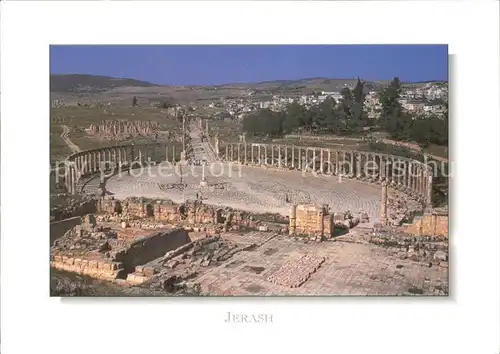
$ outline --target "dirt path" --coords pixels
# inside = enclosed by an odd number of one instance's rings
[[[68,135],[70,131],[69,127],[65,125],[61,125],[63,131],[60,136],[65,142],[73,153],[80,152],[81,150],[80,148],[69,139]]]

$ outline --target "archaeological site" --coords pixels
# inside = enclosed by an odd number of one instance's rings
[[[247,142],[244,135],[234,141],[223,139],[210,128],[210,121],[191,116],[183,119],[182,148],[156,141],[146,144],[121,144],[115,141],[128,134],[153,138],[157,125],[147,122],[104,121],[87,129],[89,135],[100,135],[115,142],[107,148],[75,151],[53,175],[58,174],[61,191],[56,197],[64,202],[51,207],[50,243],[51,291],[52,296],[155,296],[196,295],[200,296],[363,295],[448,295],[448,210],[433,206],[433,168],[421,161],[390,154],[324,147]]]

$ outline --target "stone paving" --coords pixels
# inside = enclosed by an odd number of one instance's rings
[[[245,166],[239,167],[225,163],[222,166],[223,174],[218,176],[221,164],[217,165],[217,171],[210,173],[205,169],[208,187],[200,186],[203,166],[192,166],[184,170],[183,182],[188,186],[184,191],[177,191],[173,190],[166,192],[160,189],[161,184],[178,183],[180,179],[173,168],[159,167],[151,167],[149,172],[145,171],[140,176],[138,172],[133,176],[129,176],[125,173],[111,177],[106,184],[106,188],[115,198],[122,199],[132,196],[154,198],[168,198],[178,203],[182,203],[185,199],[194,198],[197,192],[202,196],[204,204],[223,205],[252,212],[274,212],[288,215],[291,203],[300,203],[329,204],[333,211],[338,212],[349,210],[353,212],[365,211],[373,222],[378,221],[381,190],[379,186],[357,181],[346,179],[340,182],[336,177],[304,175],[298,171],[279,171]],[[217,183],[222,187],[214,187]]]
[[[293,288],[298,287],[305,283],[309,278],[321,265],[325,259],[324,257],[320,257],[313,255],[307,254],[297,259],[292,259],[287,262],[275,273],[269,276],[267,280],[275,284],[281,285]],[[265,254],[273,253],[267,251]]]
[[[305,243],[303,239],[296,239],[279,235],[252,250],[239,253],[223,264],[213,269],[209,270],[197,279],[203,291],[215,295],[241,295],[245,296],[282,295],[444,295],[443,289],[448,287],[448,262],[443,262],[430,268],[428,263],[422,263],[409,260],[401,260],[391,255],[385,248],[368,244],[361,244],[341,242],[311,242]],[[300,258],[306,254],[314,254],[318,257],[323,257],[326,259],[302,286],[294,288],[270,283],[268,278],[291,260]],[[265,242],[265,237],[269,238],[269,233],[253,234],[254,241],[260,238]],[[238,237],[233,235],[230,239],[234,240]]]

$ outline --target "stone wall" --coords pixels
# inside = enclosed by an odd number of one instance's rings
[[[435,236],[448,237],[448,231],[449,219],[447,213],[437,212],[431,212],[419,217],[415,217],[412,223],[403,225],[403,231],[409,234],[416,236]]]
[[[137,238],[130,243],[121,236],[116,240],[108,240],[109,244],[116,245],[120,248],[111,258],[106,258],[98,252],[88,252],[77,255],[60,250],[51,254],[50,265],[54,268],[105,280],[113,280],[119,278],[124,278],[127,274],[135,271],[136,267],[145,264],[163,256],[168,252],[188,243],[191,241],[187,231],[183,229],[173,229],[175,230],[161,231],[155,234]]]
[[[57,221],[66,219],[78,216],[83,216],[91,213],[95,213],[97,209],[97,200],[92,198],[85,200],[75,200],[64,206],[52,207],[50,213],[51,221]]]
[[[327,210],[324,206],[318,206],[310,204],[293,205],[290,214],[290,227],[289,225],[290,234],[302,234],[318,236],[324,236],[328,238],[332,237],[334,233],[334,219],[333,214],[329,214]]]
[[[184,204],[175,204],[171,202],[159,200],[146,200],[139,198],[129,198],[122,201],[111,199],[101,199],[98,204],[98,211],[104,213],[114,213],[121,209],[121,215],[132,219],[149,217],[157,221],[163,221],[171,223],[176,223],[184,221],[190,224],[201,224],[220,223],[222,219],[219,207],[207,205],[197,201],[189,201]]]
[[[75,216],[77,217],[74,217],[63,220],[52,222],[50,224],[50,240],[51,244],[53,244],[55,240],[59,239],[61,237],[69,230],[75,226],[81,224],[81,217],[79,216]]]
[[[150,237],[137,240],[126,249],[116,254],[115,259],[119,262],[123,262],[125,269],[129,272],[134,271],[136,266],[147,263],[164,255],[168,252],[190,242],[189,236],[186,230],[182,229],[178,229],[166,232],[160,232]]]
[[[102,260],[96,260],[70,257],[58,255],[51,255],[50,266],[57,269],[84,275],[99,279],[108,280],[113,280],[118,278],[121,272],[123,272],[123,264],[119,262],[113,262]]]

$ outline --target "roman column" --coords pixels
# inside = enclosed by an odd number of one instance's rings
[[[359,179],[361,179],[362,174],[361,173],[361,154],[359,153],[357,153],[356,164],[356,177]]]
[[[395,184],[395,160],[392,156],[391,159],[391,184]]]
[[[379,167],[378,165],[379,171],[379,181],[381,182],[386,179],[385,170],[385,161],[383,156],[382,155],[378,155],[379,159]]]
[[[338,151],[336,151],[336,175],[339,176],[340,174],[340,152]]]
[[[89,153],[89,171],[91,172],[95,172],[95,160],[96,156],[95,155],[95,151],[94,153],[93,151]]]
[[[317,149],[313,148],[313,156],[312,167],[312,171],[313,173],[316,172],[316,150]]]
[[[427,207],[429,210],[432,209],[432,187],[433,177],[431,172],[429,172],[427,178]]]
[[[247,149],[247,144],[245,141],[244,148],[244,162],[246,166],[248,164]]]
[[[343,157],[341,168],[343,174],[344,174],[346,167],[345,165],[347,161],[347,152],[345,151],[344,150]],[[348,173],[347,171],[346,175]]]
[[[413,164],[411,159],[408,164],[408,180],[407,185],[408,183],[408,188],[411,192],[412,191],[413,185]]]
[[[296,168],[295,167],[295,147],[296,146],[292,145],[292,169]]]
[[[320,149],[320,173],[323,174],[324,161],[323,156],[323,149]]]
[[[72,194],[72,190],[71,173],[71,166],[69,162],[68,162],[66,166],[66,183],[67,189],[69,194]]]
[[[117,148],[118,160],[118,166],[120,169],[121,171],[122,159],[122,152],[120,147]]]
[[[331,149],[328,149],[328,157],[327,155],[328,163],[328,172],[327,170],[328,175],[332,175],[333,173],[332,166],[332,162]]]
[[[426,172],[424,166],[422,166],[422,170],[421,187],[421,194],[423,198],[424,202],[426,199],[427,192],[425,186],[425,185],[427,177]]]
[[[296,232],[296,210],[297,206],[296,205],[292,205],[290,209],[289,224],[289,233],[290,235],[294,235]]]
[[[69,194],[69,185],[70,187],[69,180],[69,163],[66,159],[64,166],[64,181],[66,188],[68,191]]]
[[[354,155],[353,151],[350,151],[349,153],[350,157],[350,161],[349,172],[351,178],[354,177]]]
[[[102,162],[101,156],[101,152],[99,149],[97,152],[96,150],[97,163],[98,171],[101,171],[101,160]]]
[[[97,170],[97,152],[93,151],[95,152],[92,152],[92,172],[96,172]]]
[[[387,183],[385,180],[382,184],[381,198],[380,215],[380,223],[385,226],[386,226],[388,221],[387,218]]]

